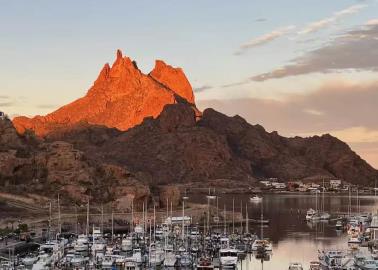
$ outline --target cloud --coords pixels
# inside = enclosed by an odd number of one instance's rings
[[[366,25],[370,26],[373,25],[378,25],[378,19],[372,19],[368,21],[367,20]]]
[[[0,102],[0,107],[10,107],[14,105],[14,103],[12,102]]]
[[[265,18],[259,18],[254,21],[259,22],[264,22],[268,20]]]
[[[240,55],[252,48],[259,46],[261,46],[270,42],[291,32],[291,31],[296,27],[292,25],[284,27],[278,28],[268,33],[261,36],[255,38],[241,45],[239,49],[235,54],[236,55]]]
[[[198,93],[203,92],[207,90],[212,89],[213,87],[209,85],[202,85],[204,86],[196,87],[194,88],[194,92]]]
[[[326,28],[335,23],[342,18],[346,16],[354,14],[366,7],[366,5],[360,4],[356,5],[354,5],[334,13],[331,17],[325,18],[318,21],[313,22],[309,24],[304,28],[300,31],[297,33],[302,35],[307,34],[319,31],[320,30]]]
[[[309,52],[291,61],[291,63],[267,73],[260,74],[249,78],[254,81],[264,81],[270,79],[313,73],[326,73],[349,69],[360,70],[378,70],[378,25],[369,25],[356,30],[351,30],[340,36],[325,46]]]
[[[53,104],[40,104],[36,106],[37,108],[44,109],[53,109],[59,107],[59,105]]]

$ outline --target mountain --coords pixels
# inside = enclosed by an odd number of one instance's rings
[[[229,117],[212,109],[206,109],[198,122],[195,113],[188,104],[180,104],[165,105],[164,111],[155,119],[147,118],[142,123],[125,132],[119,132],[110,136],[103,136],[108,132],[108,128],[100,127],[81,126],[61,135],[48,137],[49,141],[62,140],[69,142],[95,160],[126,167],[131,171],[137,174],[143,174],[150,184],[160,185],[209,181],[220,179],[227,179],[229,183],[237,184],[247,183],[253,185],[256,179],[274,177],[285,181],[294,180],[302,180],[308,178],[339,178],[351,183],[357,183],[371,186],[378,177],[378,172],[351,150],[347,144],[328,134],[306,138],[297,137],[291,138],[282,137],[276,132],[268,133],[261,125],[251,125],[239,116]]]
[[[37,116],[33,118],[18,117],[13,120],[0,120],[0,186],[2,191],[21,194],[35,194],[51,196],[57,193],[66,194],[66,198],[82,203],[89,199],[102,203],[113,202],[118,209],[128,209],[133,201],[137,204],[149,199],[165,203],[167,196],[177,204],[180,200],[179,185],[209,186],[247,190],[250,186],[255,186],[258,179],[274,177],[284,181],[309,179],[338,178],[354,184],[373,185],[378,176],[378,172],[352,151],[347,144],[328,134],[306,138],[286,138],[275,132],[267,132],[262,126],[249,124],[240,116],[229,117],[212,109],[207,109],[202,113],[197,110],[191,86],[182,70],[167,65],[161,61],[157,61],[154,69],[147,75],[143,74],[131,60],[119,51],[112,67],[106,64],[94,84],[85,96],[45,116]]]
[[[19,133],[23,133],[27,129],[33,130],[38,136],[44,136],[52,132],[67,128],[80,122],[116,128],[123,131],[141,123],[145,117],[157,117],[160,113],[166,104],[173,104],[179,102],[188,102],[199,113],[195,108],[192,88],[181,68],[174,68],[166,64],[160,60],[156,61],[154,69],[147,75],[141,72],[134,61],[127,57],[123,57],[121,51],[118,49],[116,59],[112,66],[105,64],[98,77],[85,96],[45,116],[37,116],[32,118],[24,117],[17,117],[13,119],[13,123]]]

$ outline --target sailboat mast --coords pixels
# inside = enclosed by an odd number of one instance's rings
[[[60,203],[60,196],[58,192],[58,231],[60,235],[61,233],[61,218]]]
[[[233,201],[232,216],[232,233],[234,234],[235,233],[234,228],[234,212],[235,200],[233,197]]]
[[[249,232],[249,227],[248,229],[249,225],[249,221],[248,218],[249,220],[248,215],[248,205],[246,202],[245,212],[246,210],[246,224],[245,225],[246,229],[244,230],[246,230],[246,234],[250,233]]]
[[[88,196],[87,209],[87,217],[86,232],[87,237],[89,233],[89,206],[90,200],[89,202],[89,198]]]

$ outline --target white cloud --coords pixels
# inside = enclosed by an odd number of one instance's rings
[[[378,25],[378,19],[372,19],[368,21],[367,20],[366,25],[370,26],[373,25]]]
[[[367,6],[368,5],[364,5],[360,4],[361,5],[354,5],[347,8],[334,13],[333,16],[316,21],[309,24],[304,28],[300,31],[297,33],[302,35],[311,33],[316,32],[329,26],[336,22],[343,17],[357,13],[361,10]]]
[[[239,55],[240,54],[251,48],[263,45],[272,41],[289,33],[296,27],[292,25],[284,27],[278,28],[268,33],[261,36],[255,38],[241,45],[239,49],[235,54]]]

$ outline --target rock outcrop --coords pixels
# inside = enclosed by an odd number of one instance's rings
[[[14,125],[19,133],[23,133],[27,129],[32,130],[39,136],[44,136],[83,122],[93,125],[103,125],[107,127],[114,128],[124,131],[142,122],[145,117],[151,117],[155,118],[159,115],[166,104],[172,104],[180,102],[186,102],[190,103],[195,111],[194,98],[192,88],[181,68],[174,68],[166,64],[162,61],[158,60],[155,67],[150,74],[146,75],[141,72],[134,61],[127,57],[123,57],[121,51],[118,50],[116,59],[112,66],[105,64],[93,86],[89,90],[85,96],[45,116],[37,116],[33,118],[23,117],[16,117],[13,121]]]

